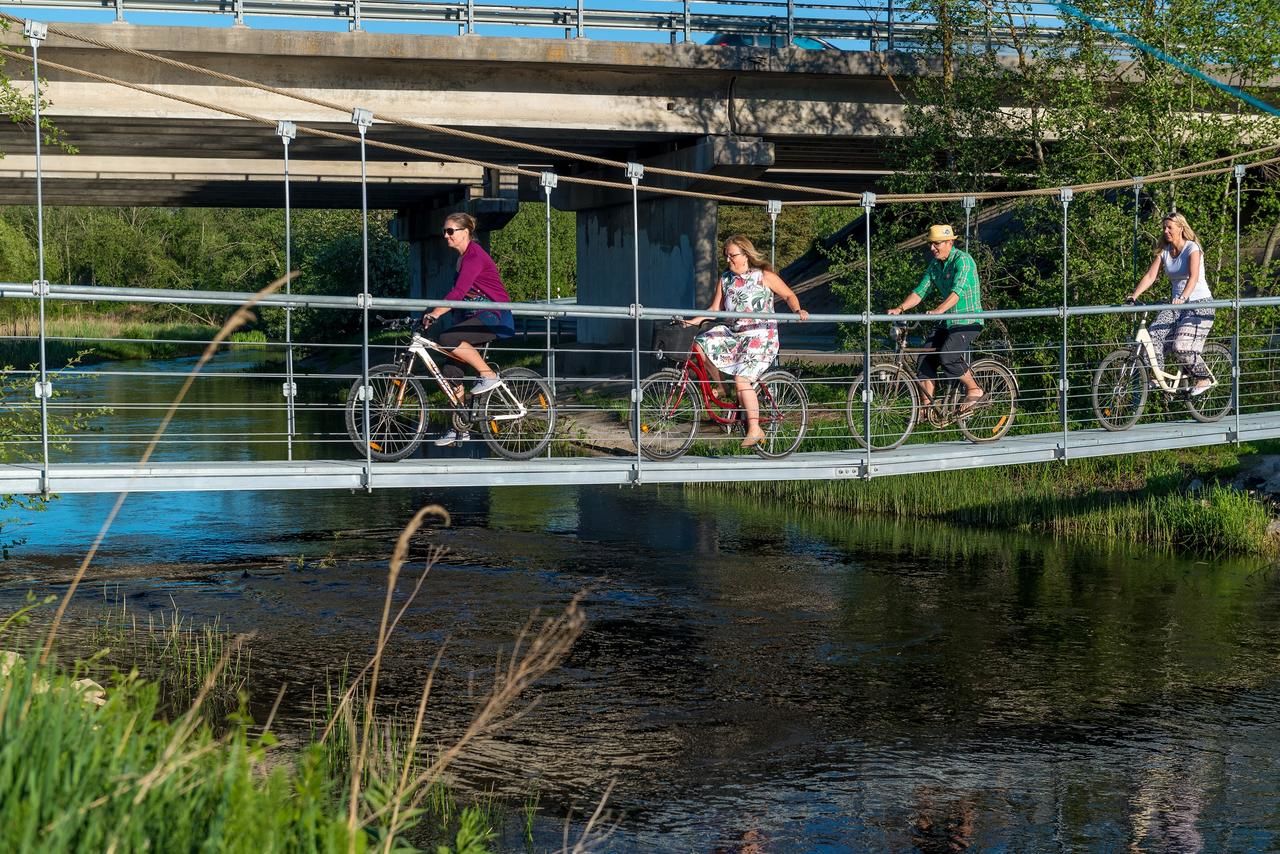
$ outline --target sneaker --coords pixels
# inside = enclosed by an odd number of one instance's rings
[[[1201,395],[1213,388],[1216,383],[1210,380],[1202,380],[1197,382],[1190,392],[1190,397],[1196,397]]]
[[[472,387],[472,394],[477,395],[486,393],[501,385],[502,381],[499,377],[492,377],[490,378],[482,378]]]
[[[437,447],[448,447],[457,445],[470,440],[469,431],[464,431],[460,432],[452,428],[433,443]]]

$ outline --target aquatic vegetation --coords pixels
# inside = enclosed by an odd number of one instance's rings
[[[939,519],[951,522],[1068,536],[1121,539],[1150,546],[1216,553],[1273,554],[1280,546],[1266,534],[1271,510],[1254,497],[1212,484],[1233,475],[1242,456],[1275,443],[1235,448],[1226,445],[1112,458],[1076,460],[1066,465],[1034,465],[918,474],[864,481],[817,481],[751,482],[689,486],[694,490],[726,490],[804,504],[901,517]],[[1197,481],[1211,485],[1207,489],[1189,493],[1187,487]]]

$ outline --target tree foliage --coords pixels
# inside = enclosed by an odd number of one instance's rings
[[[909,193],[972,192],[1072,185],[1152,175],[1274,143],[1280,122],[1147,52],[1117,46],[1088,24],[1067,18],[1056,38],[1030,38],[1021,27],[1032,24],[1027,4],[972,0],[912,1],[919,20],[937,20],[922,42],[921,53],[936,63],[930,74],[891,78],[906,102],[905,133],[891,148],[889,191]],[[1133,190],[1076,193],[1068,213],[1068,301],[1074,304],[1116,302],[1151,260],[1163,212],[1175,209],[1186,214],[1201,238],[1211,285],[1226,293],[1234,284],[1235,187],[1230,173],[1144,184],[1137,202],[1139,233],[1135,242]],[[1210,75],[1248,90],[1273,77],[1280,57],[1280,22],[1256,0],[1153,3],[1142,0],[1083,0],[1075,6]],[[1062,302],[1062,205],[1053,198],[1014,203],[982,229],[985,245],[969,246],[979,261],[986,308],[1050,306]],[[924,262],[922,255],[897,251],[898,243],[921,233],[930,222],[964,223],[960,204],[939,202],[881,207],[875,211],[873,308],[894,304],[917,282]],[[1244,246],[1260,246],[1280,230],[1280,199],[1272,173],[1262,168],[1247,178]],[[847,247],[839,256],[847,306],[863,309],[862,248]],[[1275,288],[1272,280],[1246,257],[1246,271],[1255,290]],[[1111,318],[1094,325],[1116,329],[1128,322]]]
[[[545,299],[547,294],[546,247],[546,213],[544,203],[523,203],[515,217],[502,228],[492,233],[490,251],[510,296],[517,301],[533,301]],[[576,221],[574,213],[552,209],[551,214],[551,296],[573,296],[576,292]]]
[[[45,212],[45,276],[51,281],[86,285],[253,292],[284,273],[284,212],[271,210],[192,208],[96,208],[46,207]],[[362,243],[359,211],[303,211],[293,212],[293,266],[302,273],[290,286],[297,293],[353,295],[362,291]],[[388,232],[391,212],[372,212],[369,226],[370,292],[383,296],[406,296],[408,291],[407,250]],[[31,208],[0,208],[0,272],[10,281],[30,281],[36,277],[36,212]],[[359,313],[352,311],[297,309],[294,316],[296,337],[303,341],[324,341],[354,333],[359,327]],[[225,309],[171,304],[153,304],[132,311],[150,322],[220,324]],[[283,311],[264,308],[261,319],[270,335],[283,334]],[[34,310],[30,304],[0,305],[3,316]],[[51,314],[79,308],[55,301],[49,305]],[[116,303],[106,310],[122,311]]]

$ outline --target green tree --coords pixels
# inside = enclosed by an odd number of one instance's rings
[[[1023,3],[947,0],[940,4],[915,0],[912,7],[921,22],[935,22],[921,40],[920,52],[936,62],[935,73],[892,78],[906,102],[904,134],[891,148],[889,191],[906,193],[971,192],[1061,186],[1149,175],[1238,152],[1275,140],[1280,122],[1141,50],[1117,60],[1114,44],[1083,22],[1068,18],[1055,38],[1016,26],[1030,23]],[[1223,281],[1234,268],[1234,195],[1231,175],[1212,175],[1143,187],[1140,242],[1134,248],[1132,191],[1078,192],[1069,208],[1069,300],[1074,303],[1112,303],[1133,283],[1135,263],[1145,269],[1158,235],[1160,214],[1175,207],[1188,215],[1203,240],[1211,285]],[[1189,62],[1247,88],[1272,76],[1280,56],[1280,25],[1253,0],[1153,4],[1142,0],[1089,0],[1076,4],[1088,13]],[[987,307],[1047,306],[1061,302],[1061,206],[1054,198],[1010,203],[986,230],[992,245],[977,248]],[[920,234],[931,221],[961,222],[960,205],[940,202],[878,207],[874,248],[876,308],[901,297],[918,279],[923,258],[897,262],[900,244]],[[1277,227],[1277,189],[1254,178],[1249,199],[1250,240]],[[849,308],[862,310],[861,247],[848,247],[841,256]],[[1111,318],[1093,325],[1117,331],[1128,322]]]
[[[291,285],[293,293],[353,296],[361,292],[363,284],[363,256],[360,211],[298,211],[294,217],[294,266],[302,273]],[[389,224],[395,213],[388,211],[374,211],[369,214],[369,291],[375,297],[406,297],[409,285],[409,265],[407,248],[389,232]],[[323,343],[359,335],[362,321],[360,312],[353,310],[303,308],[293,311],[294,339],[304,343]],[[283,338],[284,314],[282,309],[263,309],[262,317],[271,338]]]
[[[540,203],[523,203],[514,218],[503,228],[492,233],[490,244],[491,255],[497,265],[509,294],[515,301],[533,301],[545,299],[547,291],[546,266],[546,222],[545,205]],[[551,296],[573,296],[576,292],[576,217],[574,213],[553,209],[551,213]]]

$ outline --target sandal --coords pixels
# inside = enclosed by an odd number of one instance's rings
[[[963,402],[958,409],[956,417],[961,418],[968,416],[987,398],[984,392],[977,395],[967,394]]]

